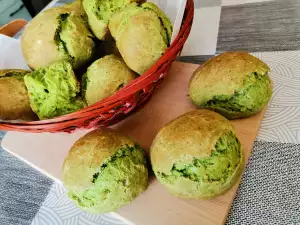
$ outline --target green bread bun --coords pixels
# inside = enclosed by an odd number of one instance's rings
[[[47,67],[41,68],[31,73],[27,74],[24,78],[26,86],[27,87],[31,106],[33,110],[38,116],[41,119],[48,119],[74,112],[84,107],[85,105],[83,101],[77,96],[80,92],[80,85],[75,76],[72,68],[71,64],[65,61],[59,61],[54,63]]]
[[[114,14],[110,21],[109,26],[110,31],[115,40],[120,53],[122,56],[125,62],[131,69],[139,74],[142,74],[155,64],[160,57],[164,54],[170,43],[172,32],[172,25],[168,17],[153,3],[148,2],[140,5],[133,3],[122,10]]]
[[[41,67],[47,66],[56,61],[65,60],[70,62],[75,70],[85,65],[90,61],[94,54],[95,50],[95,44],[92,35],[87,26],[87,22],[85,22],[82,8],[77,5],[81,2],[80,1],[74,2],[76,3],[61,7],[49,9],[38,14],[26,27],[21,40],[23,55],[28,65],[33,69],[37,69]]]
[[[34,113],[31,108],[27,91],[24,81],[24,76],[28,73],[30,73],[30,71],[14,69],[9,69],[5,70],[0,70],[0,119],[7,120],[24,120],[28,121],[38,119]]]
[[[230,122],[222,116],[212,111],[203,109],[193,111],[183,115],[172,121],[161,129],[154,140],[150,152],[151,162],[154,173],[158,179],[167,189],[172,194],[176,196],[185,198],[202,199],[211,198],[220,195],[230,189],[236,183],[242,172],[244,167],[244,157],[242,147]]]
[[[89,24],[94,34],[98,39],[103,40],[108,40],[110,36],[109,33],[108,24],[113,14],[115,13],[127,5],[133,2],[140,2],[140,0],[83,0],[83,6],[87,14]]]
[[[83,7],[82,0],[75,0],[75,1],[61,5],[62,6],[56,7],[59,9],[64,10],[64,12],[69,12],[81,17],[87,20],[87,16]]]
[[[87,70],[86,74],[83,75],[82,82],[82,89],[83,95],[88,105],[91,105],[108,97],[114,94],[120,89],[125,86],[130,82],[135,79],[135,73],[128,68],[122,59],[114,55],[108,55],[94,62]]]
[[[101,129],[92,131],[81,138],[73,145],[64,162],[63,167],[63,183],[68,192],[68,196],[77,203],[77,206],[90,213],[105,213],[115,211],[121,207],[131,202],[148,187],[148,171],[144,151],[128,137],[109,129]]]
[[[250,54],[243,52],[227,52],[211,59],[199,67],[194,73],[189,85],[189,94],[190,98],[195,105],[201,108],[205,108],[213,110],[221,114],[229,119],[234,119],[246,117],[253,115],[262,110],[267,104],[271,98],[272,94],[272,86],[270,78],[268,74],[270,70],[268,66],[263,62]]]

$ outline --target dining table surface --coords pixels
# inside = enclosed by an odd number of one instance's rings
[[[200,64],[217,54],[228,51],[247,51],[266,62],[271,69],[270,76],[273,82],[273,96],[268,106],[257,137],[253,147],[252,153],[247,165],[236,196],[232,204],[226,223],[235,225],[246,224],[300,224],[300,0],[194,0],[195,6],[195,12],[193,25],[191,33],[178,60],[184,62]],[[131,223],[118,217],[114,214],[91,215],[80,210],[66,197],[66,191],[63,186],[44,175],[0,148],[0,224],[7,225],[84,225],[106,224],[113,225],[121,225]],[[71,1],[67,0],[54,0],[46,8],[56,7]],[[6,135],[6,131],[0,131],[0,141]],[[23,32],[19,32],[14,38],[19,39]]]

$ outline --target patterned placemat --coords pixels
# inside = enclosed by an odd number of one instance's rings
[[[232,206],[232,210],[227,219],[227,224],[237,225],[246,224],[261,224],[280,225],[287,224],[292,225],[300,224],[300,192],[299,185],[300,163],[300,145],[269,142],[256,142],[250,159],[236,197]]]

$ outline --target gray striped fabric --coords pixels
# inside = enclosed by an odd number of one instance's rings
[[[31,222],[35,216],[47,195],[53,181],[48,178],[28,165],[22,162],[2,149],[0,147],[0,225],[26,225],[31,224]],[[5,133],[6,132],[0,131],[0,141]]]
[[[275,1],[270,1],[252,4],[248,4],[232,6],[226,6],[222,7],[218,40],[217,51],[220,52],[235,50],[244,50],[252,52],[277,51],[296,50],[300,50],[300,18],[299,14],[300,2],[299,0],[279,0]]]

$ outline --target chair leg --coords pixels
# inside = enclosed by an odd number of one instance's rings
[[[1,27],[0,28],[0,34],[6,35],[7,36],[12,37],[24,27],[27,23],[28,22],[22,19],[18,19],[18,20],[11,21],[11,22]]]
[[[32,4],[31,0],[22,0],[23,3],[32,17],[34,17],[36,14],[36,12]]]

